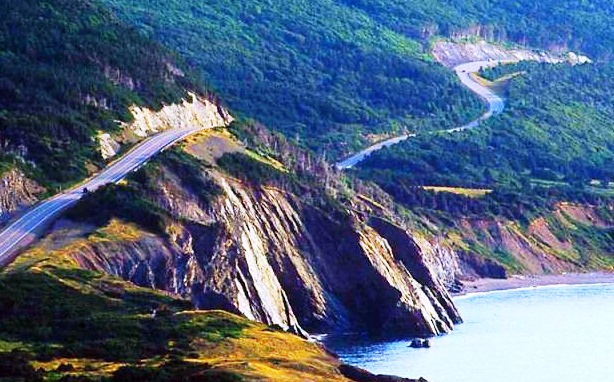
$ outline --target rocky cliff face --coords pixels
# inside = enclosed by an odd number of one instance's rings
[[[345,209],[329,210],[307,203],[295,194],[274,187],[250,185],[209,169],[207,177],[212,178],[223,191],[221,196],[205,202],[168,167],[164,167],[155,192],[148,196],[176,219],[166,227],[166,237],[143,232],[138,238],[110,241],[90,241],[69,251],[83,268],[107,272],[142,285],[165,290],[191,298],[198,308],[221,308],[242,314],[249,318],[295,331],[326,332],[361,329],[395,331],[423,335],[447,332],[460,318],[435,270],[431,259],[438,256],[431,246],[421,246],[408,231],[380,217],[367,218],[362,214]]]
[[[39,196],[45,190],[35,182],[26,177],[21,171],[14,169],[6,172],[0,176],[0,224],[6,221],[12,213],[33,204],[37,201]]]
[[[108,159],[116,155],[120,148],[122,143],[133,143],[154,134],[170,128],[183,128],[193,126],[200,126],[204,128],[210,128],[226,126],[235,119],[228,112],[216,102],[189,92],[189,99],[185,99],[179,103],[167,105],[156,111],[146,108],[133,106],[129,109],[134,119],[129,123],[122,123],[122,132],[119,136],[113,137],[107,133],[100,133],[98,137],[102,158]]]
[[[543,51],[532,50],[523,48],[510,48],[484,41],[480,41],[473,43],[461,43],[446,41],[441,41],[434,44],[432,51],[433,56],[442,64],[448,67],[453,67],[463,63],[474,61],[500,60],[512,62],[525,61],[532,61],[550,63],[556,63],[567,62],[573,65],[589,63],[592,61],[587,57],[571,52],[566,51],[558,53]]]
[[[509,274],[557,274],[567,272],[580,272],[602,270],[611,270],[614,264],[612,257],[614,250],[612,239],[614,231],[614,205],[600,207],[579,204],[559,203],[550,211],[545,211],[525,224],[500,218],[463,219],[458,222],[458,228],[441,240],[444,248],[454,248],[449,257],[442,253],[436,258],[448,260],[441,266],[433,269],[439,269],[439,276],[449,287],[451,280],[468,280],[485,277],[504,278]]]

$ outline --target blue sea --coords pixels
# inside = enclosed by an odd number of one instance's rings
[[[370,339],[362,335],[333,336],[326,339],[325,344],[338,354],[344,362],[364,368],[376,374],[390,374],[412,378],[423,377],[432,382],[614,382],[614,284],[592,285],[552,286],[483,293],[456,298],[455,302],[465,322],[456,326],[452,333],[432,339],[432,347],[427,349],[415,349],[407,347],[411,339],[390,341]]]

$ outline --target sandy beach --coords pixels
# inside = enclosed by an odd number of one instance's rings
[[[453,296],[460,296],[473,293],[486,292],[501,290],[506,290],[530,287],[557,285],[601,284],[604,283],[614,283],[614,273],[596,272],[594,273],[570,273],[558,275],[514,275],[506,279],[478,279],[474,281],[463,281],[464,291],[457,293],[453,293]]]

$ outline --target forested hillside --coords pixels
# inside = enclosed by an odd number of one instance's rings
[[[529,200],[533,194],[552,200],[587,200],[587,194],[606,196],[614,194],[610,182],[614,181],[614,132],[612,128],[614,109],[611,102],[614,85],[614,68],[610,65],[587,65],[574,67],[567,65],[521,64],[504,70],[510,72],[522,70],[523,74],[513,79],[507,90],[508,105],[503,114],[484,123],[480,128],[457,134],[445,134],[418,137],[372,155],[361,165],[360,176],[375,180],[404,200],[409,200],[412,186],[433,185],[512,190],[521,194],[521,199]],[[508,203],[515,198],[499,197],[499,203]],[[491,70],[487,75],[492,76],[503,71]],[[484,199],[495,199],[496,193]]]
[[[104,8],[92,1],[66,0],[44,1],[0,1],[0,140],[0,169],[18,165],[24,167],[33,177],[47,185],[70,182],[83,178],[93,168],[103,165],[95,137],[98,131],[115,131],[120,128],[116,120],[128,121],[131,117],[127,108],[133,104],[159,107],[161,103],[177,100],[185,95],[185,88],[199,90],[199,82],[182,71],[173,55],[132,28],[121,23]]]
[[[584,2],[548,0],[537,2],[527,0],[463,1],[382,0],[253,1],[224,0],[187,2],[174,1],[105,0],[123,18],[181,53],[202,70],[207,81],[218,90],[234,109],[259,120],[293,138],[300,137],[313,149],[331,152],[336,158],[366,143],[365,134],[391,132],[406,128],[411,131],[454,126],[477,114],[477,100],[458,86],[451,73],[447,73],[428,59],[429,43],[433,37],[458,37],[478,35],[491,40],[520,43],[535,47],[580,51],[600,60],[611,57],[614,28],[611,24],[614,8],[610,2],[601,0]]]
[[[486,39],[504,42],[513,42],[541,48],[559,48],[580,51],[599,59],[609,59],[614,51],[611,43],[614,39],[614,27],[611,22],[614,12],[614,4],[607,0],[591,0],[587,1],[567,0],[545,0],[541,1],[525,0],[465,0],[461,1],[451,0],[342,0],[341,2],[366,12],[376,21],[412,38],[418,39],[438,35],[446,37],[459,37],[477,34]]]
[[[370,14],[343,3],[328,0],[252,1],[229,0],[221,1],[147,1],[105,0],[123,19],[138,25],[140,29],[177,50],[203,71],[203,76],[234,109],[260,121],[292,138],[299,137],[313,149],[339,155],[353,150],[365,142],[365,135],[399,130],[405,128],[413,131],[454,126],[479,114],[479,101],[459,84],[454,76],[428,57],[428,47],[403,33],[373,19]]]

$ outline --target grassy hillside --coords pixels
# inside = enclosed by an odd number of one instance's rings
[[[156,108],[162,103],[178,100],[185,94],[185,89],[200,90],[198,82],[182,71],[174,56],[165,49],[120,22],[106,10],[93,1],[65,0],[36,1],[27,0],[18,2],[6,1],[0,3],[0,115],[0,162],[27,167],[32,176],[49,186],[82,179],[92,168],[103,164],[94,137],[98,131],[112,132],[119,128],[116,120],[128,121],[131,117],[127,110],[130,105],[143,105]]]
[[[219,1],[182,1],[104,0],[124,19],[176,50],[202,70],[204,77],[234,109],[260,121],[292,138],[298,137],[314,149],[335,155],[355,149],[365,142],[365,135],[402,129],[419,130],[453,126],[479,113],[479,100],[459,85],[453,74],[433,62],[428,56],[428,49],[413,39],[372,18],[369,13],[343,3],[330,0],[250,1],[231,0]]]
[[[322,381],[346,381],[337,370],[339,362],[317,346],[298,337],[221,311],[192,311],[189,302],[155,291],[138,287],[113,277],[82,270],[62,251],[50,249],[42,245],[33,249],[0,274],[0,380],[5,381],[197,381],[206,382],[303,380]],[[139,234],[139,229],[132,225],[113,221],[82,240],[105,240]]]

